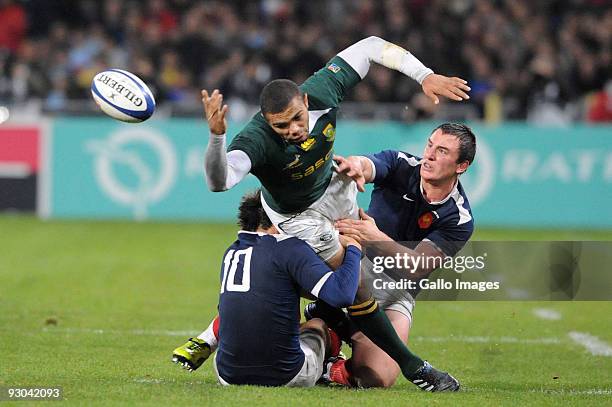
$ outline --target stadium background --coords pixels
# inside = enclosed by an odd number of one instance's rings
[[[0,210],[0,318],[1,344],[0,385],[63,385],[68,399],[92,400],[99,382],[106,393],[98,401],[193,401],[193,382],[210,386],[214,382],[209,364],[201,376],[183,376],[165,363],[171,349],[203,326],[215,312],[219,255],[235,235],[233,220],[240,194],[258,185],[253,178],[223,195],[208,192],[203,182],[203,151],[208,140],[198,90],[220,88],[229,103],[232,134],[257,110],[258,93],[267,81],[283,76],[300,82],[338,51],[364,37],[374,34],[406,47],[438,73],[466,78],[472,88],[470,101],[434,106],[422,95],[414,81],[375,65],[366,79],[353,90],[342,105],[335,151],[347,155],[396,148],[419,154],[428,131],[443,120],[470,122],[480,139],[476,162],[462,181],[472,201],[478,240],[612,240],[612,123],[612,8],[607,0],[486,1],[482,0],[426,1],[299,1],[269,0],[241,2],[170,0],[132,1],[0,0]],[[611,372],[610,358],[585,354],[567,338],[567,331],[578,327],[610,342],[610,303],[546,303],[565,317],[556,326],[534,319],[532,310],[543,305],[494,303],[486,314],[478,303],[430,303],[416,309],[415,346],[468,382],[464,403],[547,400],[593,403],[610,402],[612,384],[608,379],[594,386],[588,379],[592,367]],[[88,93],[93,74],[109,67],[125,68],[148,82],[159,102],[154,118],[140,125],[121,124],[101,115]],[[236,390],[224,392],[209,388],[207,397],[198,392],[199,401],[235,401],[257,394],[261,403],[280,403],[294,393]],[[370,404],[400,402],[409,385],[402,381],[398,390],[359,396]],[[474,338],[526,337],[530,342],[434,341],[462,334]],[[519,374],[520,364],[512,355],[543,362],[530,373]],[[494,362],[500,364],[501,379],[478,371]],[[324,393],[299,393],[305,403],[328,395]],[[452,323],[440,318],[440,311],[455,315]],[[342,394],[344,403],[354,402],[356,395]],[[367,207],[368,195],[361,195],[360,204]],[[480,318],[483,326],[473,327],[473,318]],[[571,363],[557,359],[569,353]]]

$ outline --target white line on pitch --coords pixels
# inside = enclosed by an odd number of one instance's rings
[[[164,380],[163,379],[147,378],[137,378],[133,380],[133,381],[137,383],[144,383],[148,384],[150,383],[155,384],[159,384],[164,382]]]
[[[179,383],[183,385],[203,385],[207,382],[203,380],[196,380],[184,381],[184,379],[177,380],[177,379],[165,377],[163,378],[142,377],[138,378],[133,378],[133,382],[141,384],[172,384]]]
[[[607,343],[597,337],[587,333],[572,331],[568,335],[572,341],[582,346],[594,356],[612,356],[612,347]]]
[[[190,336],[196,334],[201,331],[195,330],[145,330],[141,329],[131,330],[102,329],[84,328],[58,328],[46,327],[42,329],[44,332],[67,333],[78,333],[101,334],[136,335],[165,336]]]
[[[554,321],[561,320],[562,316],[561,313],[555,310],[546,308],[534,308],[532,311],[535,316],[541,319]]]
[[[438,342],[452,342],[475,343],[506,343],[529,344],[559,344],[562,342],[559,338],[553,337],[529,338],[521,338],[505,336],[500,337],[478,336],[450,336],[438,337],[416,336],[411,338],[411,341]]]
[[[597,396],[602,395],[612,395],[612,389],[587,389],[583,390],[571,389],[543,389],[530,389],[525,391],[532,393],[538,393],[554,395],[576,395],[574,396],[593,395]],[[516,391],[507,389],[491,388],[485,388],[477,387],[465,386],[466,391],[486,392],[501,393],[516,393]]]
[[[474,343],[495,343],[518,344],[561,344],[562,340],[555,337],[523,338],[504,336],[500,337],[480,336],[413,336],[410,341],[431,342],[451,342]],[[105,334],[128,335],[173,336],[183,337],[196,335],[200,331],[196,329],[192,330],[147,330],[143,329],[127,330],[105,329],[83,328],[44,327],[42,331],[53,333],[78,333],[97,334],[101,335]]]
[[[612,395],[612,389],[589,389],[585,390],[565,389],[531,389],[528,393],[540,393],[549,394],[556,395],[554,394],[563,395],[575,395],[579,396],[586,395]]]

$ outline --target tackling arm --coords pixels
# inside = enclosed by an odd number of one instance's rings
[[[314,297],[319,298],[334,307],[346,307],[353,303],[359,283],[361,251],[359,244],[350,239],[344,239],[343,245],[346,249],[343,261],[340,267],[334,271],[304,242],[297,239],[286,240],[288,245],[279,252],[280,262],[286,264],[282,267],[287,270],[299,287],[304,291],[308,292]]]
[[[418,266],[413,270],[406,271],[405,269],[397,270],[393,269],[387,270],[387,274],[398,280],[404,278],[416,280],[426,277],[439,266],[445,255],[432,241],[426,240],[421,241],[414,249],[410,249],[396,242],[390,237],[378,228],[373,218],[360,209],[359,211],[360,219],[343,219],[336,222],[335,226],[340,233],[353,239],[363,245],[367,243],[369,255],[376,256],[390,257],[392,258],[398,255],[402,257],[407,256],[415,259],[410,263]],[[418,261],[418,257],[422,258]]]
[[[386,269],[385,273],[392,277],[397,281],[401,279],[407,279],[417,281],[428,277],[430,273],[437,269],[444,260],[444,255],[441,250],[430,241],[421,241],[413,250],[390,240],[383,243],[378,242],[371,244],[374,246],[376,255],[381,256],[395,257],[398,255],[402,257],[406,256],[412,258],[410,263],[417,266],[413,269],[409,270],[403,269]]]
[[[353,304],[359,283],[360,263],[361,253],[360,249],[353,245],[349,245],[346,250],[344,261],[340,267],[335,271],[328,271],[312,290],[311,294],[327,303],[333,307],[346,307]]]

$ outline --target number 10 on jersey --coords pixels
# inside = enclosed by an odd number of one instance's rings
[[[251,259],[253,247],[241,250],[229,250],[224,259],[224,269],[220,292],[222,295],[225,291],[232,292],[247,292],[250,288],[250,275]],[[242,264],[242,282],[236,282],[235,278],[240,258],[240,256],[244,256]]]

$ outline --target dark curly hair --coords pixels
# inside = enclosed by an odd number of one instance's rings
[[[273,224],[265,212],[261,202],[261,189],[256,190],[251,192],[247,192],[242,198],[238,210],[238,225],[242,230],[254,232],[259,228],[266,229],[270,228]]]

